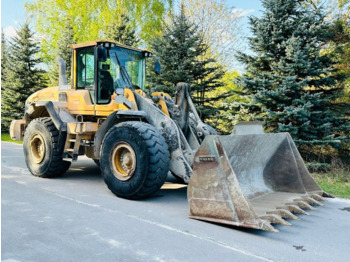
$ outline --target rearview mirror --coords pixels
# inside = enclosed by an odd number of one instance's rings
[[[97,57],[97,61],[100,62],[105,62],[107,59],[107,49],[105,47],[101,46],[97,46],[96,53]]]
[[[161,73],[161,65],[157,60],[154,64],[154,72],[158,75],[162,74]]]

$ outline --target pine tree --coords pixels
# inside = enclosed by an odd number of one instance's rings
[[[6,80],[2,83],[3,89],[1,100],[2,100],[1,106],[2,108],[1,120],[2,118],[1,128],[3,132],[8,132],[9,125],[13,119],[22,119],[25,108],[25,100],[33,93],[46,86],[43,76],[44,71],[38,68],[38,64],[42,61],[36,57],[39,51],[39,46],[34,38],[34,34],[30,29],[28,23],[25,23],[17,32],[17,36],[11,39],[9,46],[9,52],[6,75]]]
[[[1,81],[3,84],[6,79],[7,61],[7,44],[6,42],[4,33],[2,31],[1,36]],[[3,86],[1,84],[1,91],[3,90]]]
[[[139,40],[136,34],[135,30],[132,25],[129,16],[123,11],[121,11],[121,13],[117,15],[115,19],[111,25],[106,28],[105,36],[107,40],[112,40],[128,46],[137,47],[138,43],[139,45]]]
[[[191,95],[193,100],[204,119],[210,116],[214,117],[217,109],[211,104],[225,96],[209,97],[208,93],[222,86],[221,79],[224,73],[222,67],[218,65],[214,59],[208,56],[209,47],[205,43],[198,29],[198,27],[191,23],[185,15],[183,6],[181,6],[181,11],[179,15],[173,15],[169,24],[165,25],[160,36],[153,39],[151,43],[152,49],[155,57],[159,58],[162,68],[162,73],[160,76],[150,75],[149,78],[150,83],[158,89],[174,95],[175,91],[175,87],[178,82],[188,82],[191,86]]]
[[[261,18],[251,17],[250,22],[254,36],[250,40],[250,46],[256,55],[239,54],[238,59],[247,65],[246,74],[238,78],[237,82],[243,89],[242,94],[250,97],[250,103],[241,104],[242,108],[249,114],[255,115],[257,119],[265,120],[267,131],[278,132],[289,132],[297,143],[307,148],[312,145],[329,144],[336,147],[345,138],[339,135],[350,130],[343,116],[337,114],[332,106],[332,101],[342,95],[342,90],[337,83],[343,76],[337,73],[329,56],[320,54],[320,48],[327,38],[328,26],[321,11],[306,8],[306,1],[300,0],[262,0],[265,11]]]

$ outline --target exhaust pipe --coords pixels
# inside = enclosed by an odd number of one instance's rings
[[[64,61],[61,57],[58,57],[57,62],[58,62],[59,70],[59,87],[68,85],[68,83],[66,75],[66,65]]]

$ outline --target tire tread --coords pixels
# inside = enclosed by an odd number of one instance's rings
[[[28,126],[29,128],[30,124],[34,125],[36,123],[42,124],[49,132],[51,137],[52,147],[52,155],[51,162],[48,169],[45,173],[39,174],[33,174],[32,172],[33,175],[45,178],[55,177],[64,174],[69,168],[71,163],[62,159],[62,153],[63,147],[64,146],[59,143],[59,132],[53,123],[53,121],[48,117],[44,117],[40,118],[37,118],[33,120],[32,121]],[[26,133],[29,129],[27,127]]]
[[[149,168],[148,169],[148,174],[141,188],[131,196],[126,198],[133,199],[141,199],[146,197],[154,193],[159,190],[164,183],[167,176],[169,170],[170,158],[170,154],[168,148],[168,146],[163,137],[155,127],[149,124],[142,122],[131,121],[127,122],[121,123],[111,128],[118,128],[126,126],[129,128],[133,129],[142,137],[143,143],[145,143],[148,155]],[[118,195],[118,193],[113,191],[113,188],[108,186],[112,192]],[[107,136],[110,131],[105,135]]]

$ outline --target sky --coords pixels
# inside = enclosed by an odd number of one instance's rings
[[[15,28],[26,21],[26,18],[24,4],[26,2],[31,2],[31,0],[1,0],[1,27],[4,32],[6,36],[12,36],[15,32]],[[242,9],[246,15],[252,15],[259,16],[259,10],[262,10],[260,0],[244,0],[246,1],[238,0],[226,0],[227,4],[234,7],[238,9]],[[244,23],[245,23],[244,27],[248,30],[248,20],[244,18]]]
[[[15,34],[15,30],[13,30],[26,20],[25,16],[25,12],[24,3],[28,1],[24,0],[1,0],[1,27],[5,34],[5,35],[9,36],[13,36]]]
[[[34,0],[1,0],[1,28],[4,33],[7,37],[13,37],[16,33],[16,28],[25,22],[28,17],[26,15],[24,5],[27,2],[31,2]],[[260,16],[263,9],[260,0],[226,0],[227,4],[232,7],[241,10],[245,16],[242,21],[242,27],[244,35],[249,36],[251,35],[248,22],[248,16]],[[236,63],[237,68],[235,69],[240,72],[244,69]]]

